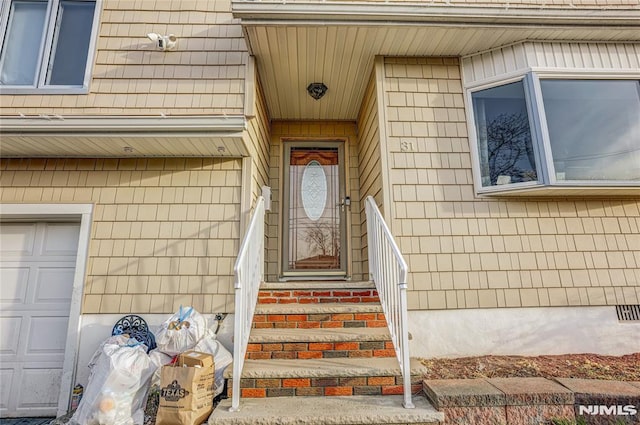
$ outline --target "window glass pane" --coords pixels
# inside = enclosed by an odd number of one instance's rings
[[[50,66],[47,83],[53,85],[83,85],[90,40],[95,4],[94,2],[62,0],[59,7],[50,62]]]
[[[631,80],[541,80],[542,93],[556,176],[556,180],[631,180],[640,181],[640,81]]]
[[[531,138],[528,114],[525,99],[523,81],[476,92],[472,94],[482,183],[483,187],[522,182],[537,181],[536,160]]]
[[[37,70],[45,24],[47,3],[40,1],[13,1],[9,13],[9,18],[2,52],[0,76],[0,83],[4,85],[35,85]]]

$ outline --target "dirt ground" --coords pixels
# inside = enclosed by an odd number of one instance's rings
[[[521,356],[488,356],[445,359],[422,359],[422,362],[428,369],[425,379],[460,379],[504,377],[520,377],[571,378],[597,379],[631,381],[640,381],[640,352],[623,356],[605,356],[593,354],[577,354],[527,357]]]

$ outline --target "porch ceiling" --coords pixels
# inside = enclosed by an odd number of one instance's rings
[[[271,118],[279,120],[356,120],[368,78],[372,71],[375,56],[461,56],[524,40],[640,41],[640,9],[613,12],[597,10],[581,11],[554,10],[554,11],[525,10],[509,13],[494,8],[483,16],[478,16],[479,9],[414,7],[401,10],[367,5],[361,11],[354,6],[342,7],[331,2],[277,4],[273,2],[247,2],[234,0],[233,5],[234,16],[241,19],[250,51],[256,58],[257,67]],[[306,87],[313,82],[323,82],[329,89],[321,100],[315,100],[307,94]]]

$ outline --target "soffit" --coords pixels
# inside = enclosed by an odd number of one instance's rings
[[[216,156],[239,157],[248,155],[248,150],[242,138],[246,120],[241,116],[182,117],[178,116],[163,117],[91,116],[41,116],[8,116],[0,117],[0,157],[89,157]]]
[[[289,4],[269,11],[264,2],[233,2],[234,14],[241,19],[250,51],[256,58],[257,67],[271,118],[279,120],[356,120],[375,55],[392,56],[462,56],[525,40],[640,41],[640,23],[638,11],[627,11],[624,20],[619,11],[615,19],[603,12],[590,12],[592,18],[582,17],[582,22],[561,11],[549,16],[531,17],[520,11],[516,17],[495,15],[477,21],[460,14],[455,16],[455,22],[447,22],[450,17],[438,15],[429,21],[424,7],[420,8],[422,15],[415,14],[415,22],[410,22],[410,10],[401,18],[378,15],[371,19],[365,15],[351,16],[323,13],[322,5],[304,15],[301,9],[296,16],[287,13]],[[310,82],[323,82],[329,89],[321,100],[314,100],[305,91]],[[598,13],[603,13],[601,25],[596,25]],[[252,12],[252,7],[263,9]],[[540,24],[531,24],[537,18]]]
[[[242,133],[223,136],[202,135],[198,136],[189,135],[157,136],[123,135],[84,135],[80,134],[56,135],[2,135],[2,142],[0,146],[0,157],[128,157],[165,157],[214,156],[239,157],[249,155],[242,141]],[[131,151],[125,151],[125,147],[131,148]]]

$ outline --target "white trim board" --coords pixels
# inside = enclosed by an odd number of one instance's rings
[[[59,397],[58,401],[57,416],[66,414],[69,406],[75,373],[75,368],[79,346],[80,330],[81,322],[80,317],[84,284],[85,279],[93,211],[93,204],[1,204],[0,209],[0,221],[13,221],[34,220],[41,221],[72,220],[80,223],[80,229],[69,317]]]

